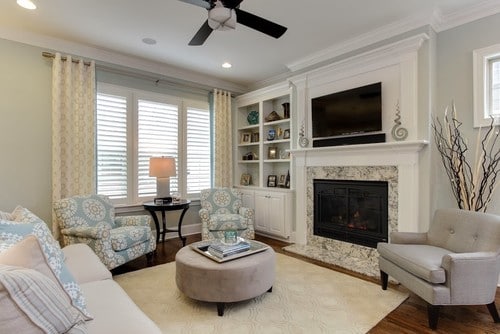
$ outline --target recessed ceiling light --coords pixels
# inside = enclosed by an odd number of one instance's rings
[[[28,9],[33,10],[37,8],[35,4],[30,0],[17,0],[17,4],[22,7]]]
[[[154,45],[158,42],[155,39],[151,38],[144,38],[143,37],[142,42],[149,45]]]
[[[228,62],[224,62],[222,65],[223,68],[231,68],[232,66],[232,64]]]

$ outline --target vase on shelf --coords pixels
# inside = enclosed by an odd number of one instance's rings
[[[288,102],[282,104],[283,110],[283,114],[285,119],[291,118],[290,117],[290,103]]]

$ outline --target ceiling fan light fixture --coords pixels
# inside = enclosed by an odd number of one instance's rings
[[[210,10],[209,9],[208,21],[208,25],[214,30],[224,30],[235,29],[236,25],[236,14],[234,9],[223,7],[219,7],[217,6]]]
[[[17,0],[17,4],[22,7],[26,9],[28,9],[33,10],[37,8],[33,1],[29,0]]]

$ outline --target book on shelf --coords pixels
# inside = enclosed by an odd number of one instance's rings
[[[247,251],[250,249],[250,244],[246,242],[240,242],[240,243],[233,245],[226,245],[217,243],[213,244],[208,247],[208,252],[213,255],[219,258],[223,258],[236,254]]]

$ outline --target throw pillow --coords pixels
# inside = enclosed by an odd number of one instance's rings
[[[50,233],[46,224],[40,220],[33,223],[23,223],[0,220],[0,253],[13,246],[20,241],[27,235],[32,235],[36,236],[40,243],[40,245],[49,265],[60,283],[71,298],[73,305],[80,310],[87,320],[93,319],[87,309],[85,299],[79,285],[76,282],[64,263],[64,257],[61,249]]]
[[[84,319],[78,310],[72,307],[62,289],[52,280],[36,270],[12,266],[0,265],[0,303],[2,311],[0,315],[0,327],[8,332],[51,333],[87,333]]]
[[[14,219],[11,213],[6,212],[2,211],[0,211],[0,219],[5,220],[12,220]]]

